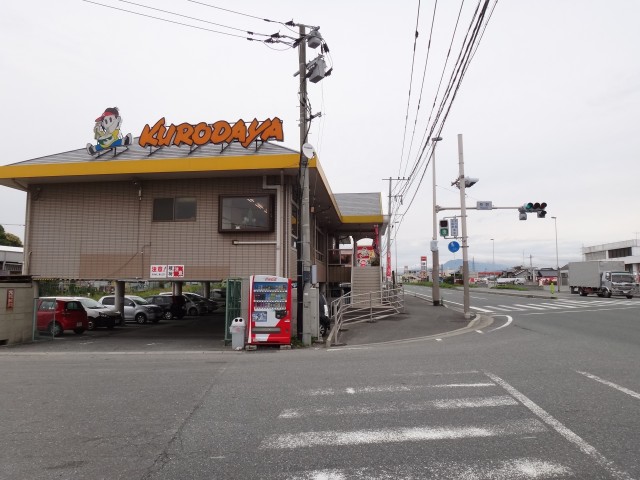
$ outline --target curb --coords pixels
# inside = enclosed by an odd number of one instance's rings
[[[405,343],[419,342],[420,341],[434,340],[438,338],[445,338],[459,335],[471,332],[481,328],[485,328],[493,324],[494,321],[492,317],[484,315],[477,315],[474,319],[470,320],[468,324],[462,328],[446,332],[426,336],[380,342],[354,345],[352,346],[357,348],[365,347],[389,345]],[[335,349],[339,350],[343,345],[339,345],[327,348],[327,350]]]

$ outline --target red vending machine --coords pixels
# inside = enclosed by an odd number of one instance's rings
[[[290,279],[282,277],[263,275],[250,276],[249,320],[248,331],[248,344],[266,344],[289,345],[291,341],[291,322],[292,302],[291,298],[292,288]]]

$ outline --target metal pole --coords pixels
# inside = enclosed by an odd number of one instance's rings
[[[493,238],[491,239],[492,243],[492,269],[495,273],[495,242]]]
[[[559,269],[558,250],[558,245],[557,226],[557,217],[553,216],[554,221],[555,235],[556,249],[556,253],[557,275],[557,292],[560,292],[561,276],[560,267]]]
[[[298,337],[305,345],[311,345],[311,317],[309,293],[310,285],[310,268],[311,264],[310,247],[310,233],[308,159],[303,154],[302,146],[306,143],[307,131],[307,116],[306,109],[307,105],[306,70],[306,43],[303,39],[299,45],[300,105],[300,141],[301,183],[302,196],[300,208],[301,229],[300,233],[302,238],[300,243],[301,253],[301,272],[299,272],[298,289],[298,317],[297,321]],[[300,37],[304,39],[306,32],[304,26],[299,26]]]
[[[391,258],[391,227],[392,223],[391,212],[391,205],[392,183],[392,179],[390,176],[388,180],[389,182],[388,212],[387,238],[386,258],[385,275],[385,283],[387,286],[389,282],[389,278],[387,274],[391,272],[390,264]]]
[[[432,297],[433,305],[441,305],[439,281],[440,276],[439,265],[439,255],[437,243],[438,235],[438,228],[436,202],[436,157],[435,153],[437,142],[442,140],[442,137],[435,137],[431,139],[433,144],[432,159],[432,172],[433,220],[432,251]]]
[[[463,309],[465,318],[468,319],[471,317],[470,312],[470,301],[469,278],[468,256],[467,235],[465,185],[465,183],[463,149],[462,134],[458,134],[459,168],[459,185],[461,206],[462,234],[463,273],[463,282],[464,290]]]

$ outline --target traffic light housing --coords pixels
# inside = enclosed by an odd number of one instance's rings
[[[448,219],[444,219],[439,221],[439,225],[440,235],[443,237],[447,237],[449,234],[449,223]]]
[[[547,213],[546,211],[547,203],[545,202],[526,202],[523,206],[519,208],[520,216],[520,220],[526,220],[527,218],[526,213],[536,213],[538,218],[545,218]]]

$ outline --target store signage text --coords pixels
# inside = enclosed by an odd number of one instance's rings
[[[238,141],[245,149],[258,138],[264,141],[272,139],[280,141],[284,140],[282,120],[276,117],[262,121],[255,119],[248,125],[241,119],[233,124],[223,120],[210,124],[203,122],[194,125],[187,123],[166,126],[164,116],[151,127],[148,123],[144,128],[139,138],[139,145],[145,147],[180,146],[184,144],[190,146],[195,145],[199,146],[209,143],[218,144]]]
[[[184,277],[184,265],[151,265],[150,270],[150,278],[180,278]]]

